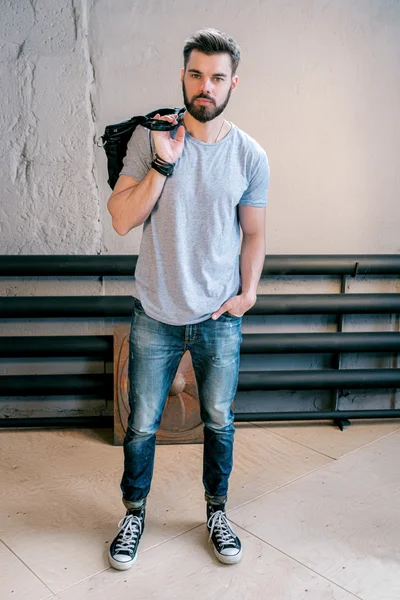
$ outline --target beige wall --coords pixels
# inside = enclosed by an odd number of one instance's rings
[[[292,0],[210,2],[162,1],[138,2],[123,0],[111,3],[104,0],[96,3],[92,16],[90,39],[97,82],[93,90],[99,133],[105,124],[163,105],[181,105],[181,94],[178,76],[182,61],[181,50],[186,35],[201,26],[214,26],[230,33],[240,43],[243,58],[239,70],[240,84],[227,110],[227,116],[261,143],[268,153],[271,165],[270,205],[268,210],[267,247],[269,253],[395,253],[400,251],[398,230],[400,217],[400,141],[400,2],[353,0],[314,1]],[[110,229],[107,216],[103,212],[103,240],[110,252],[137,251],[140,234],[135,232],[122,241]],[[102,153],[96,156],[101,194],[107,195]]]
[[[182,104],[179,76],[184,38],[199,27],[211,25],[230,33],[241,44],[243,60],[239,70],[240,85],[228,108],[227,116],[263,144],[271,162],[271,182],[267,229],[268,253],[397,253],[400,249],[398,238],[400,179],[398,164],[400,152],[400,1],[385,0],[236,0],[200,3],[186,0],[84,0],[80,1],[22,0],[4,3],[0,25],[2,92],[0,100],[0,183],[3,191],[0,212],[0,253],[138,253],[140,230],[122,239],[112,231],[106,205],[108,193],[104,152],[93,145],[93,137],[102,133],[105,125],[163,105]]]

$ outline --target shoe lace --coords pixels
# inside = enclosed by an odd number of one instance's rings
[[[231,528],[224,512],[220,510],[218,510],[210,516],[207,525],[210,531],[209,538],[209,542],[211,539],[214,532],[216,537],[218,542],[222,545],[227,545],[235,543],[236,538]]]
[[[142,521],[139,517],[132,515],[125,515],[118,524],[120,531],[118,535],[118,540],[115,547],[115,551],[128,551],[134,548],[138,537],[141,533],[142,529]]]

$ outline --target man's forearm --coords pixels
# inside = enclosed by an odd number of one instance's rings
[[[108,209],[112,217],[112,225],[119,235],[125,235],[132,229],[142,224],[149,216],[160,196],[165,183],[166,177],[153,169],[151,169],[139,184],[118,193],[112,195],[108,202]]]
[[[243,237],[241,251],[241,258],[240,262],[241,266],[242,294],[248,297],[255,302],[257,293],[257,288],[262,272],[265,256],[265,237],[264,233],[258,232],[252,235],[244,234]]]

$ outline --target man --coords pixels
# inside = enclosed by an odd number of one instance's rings
[[[119,524],[120,530],[110,547],[109,559],[113,567],[122,570],[130,568],[137,558],[138,544],[144,528],[146,499],[152,480],[156,435],[167,396],[182,356],[186,350],[190,351],[198,385],[201,415],[204,425],[204,451],[203,472],[208,528],[216,556],[223,563],[231,564],[239,561],[242,554],[241,544],[226,518],[225,507],[231,470],[234,432],[232,404],[237,388],[239,365],[242,315],[255,304],[257,288],[265,256],[265,211],[269,174],[266,154],[255,141],[223,117],[223,112],[238,84],[237,68],[241,52],[233,39],[214,29],[203,29],[186,40],[181,80],[186,111],[180,124],[176,115],[161,117],[177,126],[171,131],[149,131],[142,127],[136,129],[129,143],[123,169],[108,203],[114,229],[122,236],[140,224],[144,226],[136,273],[137,296],[134,301],[130,341],[129,368],[129,395],[131,412],[124,444],[125,466],[121,486],[126,513]],[[239,275],[240,226],[243,233]]]

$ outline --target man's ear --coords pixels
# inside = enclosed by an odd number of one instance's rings
[[[184,68],[181,68],[180,75],[180,79],[181,83],[183,82],[185,70]]]
[[[239,81],[239,78],[236,74],[232,79],[231,91],[234,92],[237,86]]]

